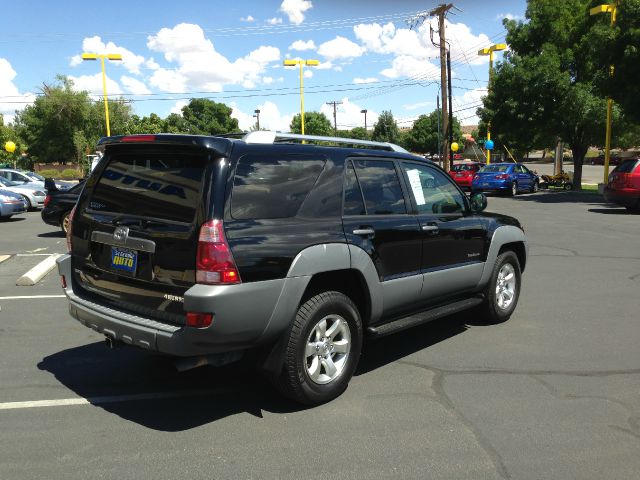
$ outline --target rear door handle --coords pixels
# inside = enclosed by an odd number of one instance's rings
[[[439,231],[439,227],[437,225],[427,224],[429,225],[424,225],[421,227],[423,231],[429,232],[436,233]]]
[[[354,229],[353,232],[354,235],[365,236],[372,235],[376,234],[373,228],[360,228],[358,229]]]

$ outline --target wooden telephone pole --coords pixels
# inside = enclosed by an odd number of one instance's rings
[[[333,107],[334,129],[334,133],[336,137],[337,135],[337,113],[336,109],[337,105],[341,105],[342,103],[343,102],[333,101],[331,102],[326,102],[326,104],[334,106]]]

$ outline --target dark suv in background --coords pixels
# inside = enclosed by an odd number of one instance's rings
[[[393,144],[257,131],[239,139],[161,134],[102,138],[103,159],[87,181],[74,210],[68,236],[69,254],[57,261],[72,317],[107,337],[108,344],[122,343],[182,358],[182,362],[222,364],[236,359],[245,351],[253,349],[276,386],[289,397],[309,405],[328,401],[342,393],[353,375],[366,337],[382,336],[472,307],[490,323],[507,320],[517,305],[528,246],[522,226],[511,217],[481,212],[487,204],[483,193],[468,199],[446,172],[433,163],[407,153]]]

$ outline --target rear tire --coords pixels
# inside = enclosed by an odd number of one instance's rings
[[[314,296],[300,306],[290,331],[284,353],[283,369],[279,377],[275,379],[275,385],[284,395],[295,401],[308,405],[316,405],[327,402],[337,397],[345,391],[358,363],[362,346],[362,324],[359,312],[352,300],[341,292],[327,291]]]
[[[515,197],[517,195],[518,191],[518,187],[517,182],[514,181],[512,184],[511,189],[511,196]]]
[[[485,299],[484,303],[480,306],[480,313],[487,324],[495,324],[504,322],[508,320],[517,306],[521,285],[521,272],[519,262],[515,253],[511,251],[505,251],[497,257],[489,282],[484,291]]]
[[[60,222],[60,226],[63,233],[66,235],[69,227],[70,225],[70,213],[72,212],[68,212],[63,215],[63,216]]]

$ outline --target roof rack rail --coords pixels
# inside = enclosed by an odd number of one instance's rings
[[[246,143],[255,144],[272,144],[282,140],[303,140],[329,142],[343,144],[368,146],[403,153],[409,153],[407,150],[395,144],[387,142],[380,142],[357,139],[323,136],[294,134],[260,130],[251,132],[245,135],[242,140]]]

